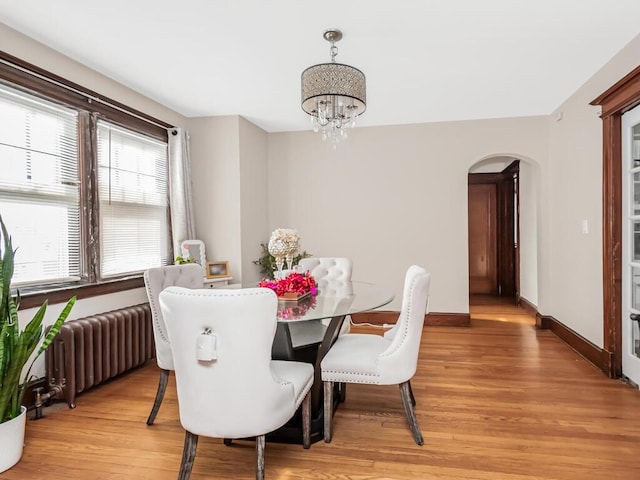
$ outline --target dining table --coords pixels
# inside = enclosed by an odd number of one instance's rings
[[[314,365],[314,381],[310,391],[311,399],[311,441],[315,442],[323,438],[323,390],[320,363],[340,334],[345,321],[350,321],[350,315],[377,309],[391,302],[395,298],[392,290],[383,286],[365,282],[340,280],[319,282],[317,294],[296,300],[278,299],[278,321],[272,349],[272,358],[276,360],[303,361]],[[292,419],[281,428],[267,435],[267,440],[289,443],[302,443],[302,414],[300,409]],[[334,407],[344,400],[344,386],[336,385],[334,392]]]

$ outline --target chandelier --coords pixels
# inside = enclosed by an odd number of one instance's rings
[[[347,65],[334,62],[339,50],[335,45],[342,37],[342,31],[335,29],[328,29],[322,35],[331,45],[330,49],[331,63],[326,63],[314,65],[304,70],[301,76],[302,108],[311,118],[314,132],[321,132],[323,141],[329,139],[335,147],[339,141],[346,139],[347,135],[345,128],[355,126],[355,118],[363,113],[366,108],[366,84],[365,75],[358,69]]]

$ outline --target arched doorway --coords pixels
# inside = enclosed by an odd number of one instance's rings
[[[532,312],[536,311],[538,300],[538,278],[537,267],[538,259],[537,196],[539,176],[537,164],[521,155],[492,155],[472,164],[468,171],[469,189],[468,225],[469,241],[469,297],[478,300],[477,295],[490,295],[502,302],[506,300],[529,308]]]

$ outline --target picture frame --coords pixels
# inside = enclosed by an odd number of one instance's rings
[[[229,261],[214,261],[212,262],[206,262],[206,267],[205,271],[207,279],[221,278],[229,276]]]

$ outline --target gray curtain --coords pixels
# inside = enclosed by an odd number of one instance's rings
[[[195,239],[195,228],[192,192],[189,147],[189,136],[187,132],[180,128],[169,129],[169,194],[171,221],[172,240],[174,256],[181,255],[181,241],[189,239]]]

